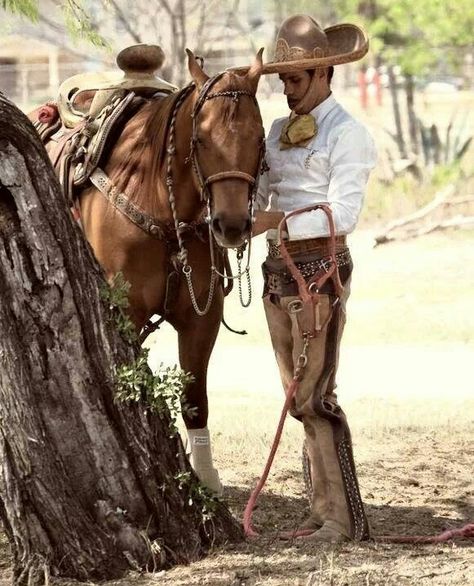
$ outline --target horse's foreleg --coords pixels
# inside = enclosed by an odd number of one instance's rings
[[[183,417],[187,429],[189,442],[191,450],[191,463],[201,482],[217,494],[222,494],[222,487],[217,470],[213,467],[211,443],[207,426],[208,414],[207,383],[207,370],[210,357],[218,332],[222,315],[223,297],[220,287],[216,292],[213,304],[208,314],[200,317],[190,308],[186,321],[182,320],[178,332],[180,364],[183,370],[192,374],[194,378],[185,391]]]

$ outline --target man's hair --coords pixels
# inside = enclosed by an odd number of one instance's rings
[[[329,86],[330,84],[334,74],[334,66],[329,66],[328,68],[327,75],[327,80]],[[312,70],[305,70],[310,74],[311,78],[316,70],[314,69],[310,69]]]
[[[329,66],[328,70],[327,79],[329,86],[331,83],[331,82],[334,72],[334,66]]]

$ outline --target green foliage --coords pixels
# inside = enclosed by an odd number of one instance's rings
[[[458,168],[467,152],[474,136],[467,136],[465,122],[454,126],[454,115],[447,128],[444,139],[441,138],[436,123],[429,126],[424,125],[422,121],[418,119],[418,126],[420,134],[424,157],[426,165],[442,166],[453,169]]]
[[[112,318],[115,325],[127,342],[132,343],[137,340],[137,332],[126,311],[129,306],[128,295],[130,288],[130,283],[127,282],[120,271],[114,277],[109,286],[105,285],[100,291],[101,298],[108,304],[112,314]]]
[[[63,13],[64,21],[67,29],[73,40],[77,41],[81,40],[85,40],[98,47],[110,49],[110,44],[99,33],[89,16],[81,4],[81,0],[66,0],[58,3]],[[39,4],[37,0],[0,0],[0,7],[9,12],[21,15],[34,22],[38,22],[39,12]]]
[[[110,44],[102,37],[86,12],[78,0],[68,0],[60,4],[63,12],[65,24],[73,40],[86,40],[95,46],[110,49]]]
[[[431,184],[435,187],[440,188],[450,183],[456,182],[462,175],[462,171],[460,166],[459,161],[454,161],[449,164],[440,165],[434,168],[433,173],[431,177]]]
[[[1,0],[0,5],[1,8],[14,14],[18,14],[27,18],[32,21],[37,22],[39,14],[38,11],[38,2],[35,0]]]
[[[211,521],[216,511],[218,501],[213,496],[209,489],[200,483],[196,481],[190,472],[181,472],[174,476],[174,478],[178,483],[179,490],[187,491],[189,507],[195,504],[201,511],[202,519],[204,523]]]
[[[188,416],[193,416],[193,411],[182,399],[183,392],[187,385],[191,383],[193,379],[192,375],[183,371],[176,366],[170,367],[161,366],[156,374],[152,373],[147,362],[148,350],[143,349],[140,355],[133,364],[118,367],[116,373],[117,386],[116,393],[116,400],[127,403],[142,401],[154,413],[161,415],[169,413],[171,420],[170,428],[173,435],[177,433],[176,423],[179,413],[183,410]]]
[[[454,3],[437,0],[375,0],[371,2],[362,2],[358,0],[335,0],[340,17],[357,22],[362,21],[370,36],[372,51],[381,56],[388,63],[400,65],[404,74],[420,75],[428,72],[431,65],[440,61],[458,64],[463,56],[463,48],[469,47],[472,42],[472,31],[474,27],[474,5],[471,0],[458,0]]]

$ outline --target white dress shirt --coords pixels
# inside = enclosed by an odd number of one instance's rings
[[[362,207],[365,189],[369,174],[376,162],[376,152],[373,140],[365,127],[344,110],[331,94],[326,100],[309,112],[315,117],[318,128],[317,134],[306,147],[295,147],[280,151],[279,139],[282,128],[288,118],[281,118],[274,121],[266,141],[266,159],[269,170],[261,176],[256,202],[256,209],[289,212],[318,203],[329,203],[332,211],[337,234],[348,234],[354,230]],[[296,215],[288,220],[287,225],[290,240],[329,236],[327,217],[321,209]]]

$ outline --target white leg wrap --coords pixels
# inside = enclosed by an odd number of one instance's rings
[[[211,444],[208,427],[200,429],[191,429],[187,431],[189,441],[190,457],[190,461],[193,468],[202,483],[214,493],[218,496],[222,495],[223,487],[220,481],[218,471],[213,467]]]

